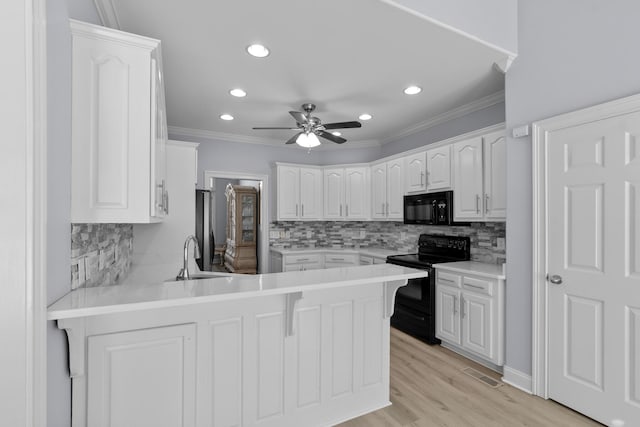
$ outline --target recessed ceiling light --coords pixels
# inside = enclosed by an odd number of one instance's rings
[[[404,89],[404,93],[408,95],[414,95],[420,93],[422,90],[423,89],[417,86],[410,86]]]
[[[331,133],[335,136],[341,136],[341,132],[337,131],[335,131]]]
[[[229,91],[230,94],[235,97],[245,97],[247,94],[244,90],[239,88],[236,88]]]
[[[227,121],[230,121],[234,119],[234,117],[232,115],[228,114],[222,114],[221,116],[220,114],[220,119]]]
[[[260,44],[253,44],[247,47],[247,52],[251,55],[255,57],[261,58],[265,57],[269,55],[269,49],[264,46]]]
[[[365,113],[359,116],[359,119],[365,121],[369,120],[373,117],[369,114]]]

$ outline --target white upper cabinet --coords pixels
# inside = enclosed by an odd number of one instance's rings
[[[455,143],[453,147],[454,185],[454,220],[459,221],[495,221],[506,220],[506,141],[504,131],[497,131],[483,136]]]
[[[346,168],[324,169],[324,219],[338,219],[361,220],[369,218],[369,167],[348,167]]]
[[[485,217],[488,219],[506,220],[506,139],[504,130],[483,136],[484,150],[484,165]]]
[[[277,165],[277,216],[278,220],[287,220],[322,219],[322,169],[317,168],[301,167],[285,165]]]
[[[426,191],[430,192],[438,190],[439,191],[451,189],[451,145],[445,145],[443,146],[427,150],[426,155]]]
[[[72,196],[71,222],[79,223],[146,223],[159,221],[168,210],[168,198],[165,179],[165,146],[167,137],[160,41],[73,20],[70,24],[72,35]]]
[[[404,168],[404,160],[401,158],[371,166],[371,215],[372,219],[397,219],[401,220],[403,217],[403,206],[404,184],[405,177]]]
[[[482,157],[483,153],[481,136],[467,140],[455,143],[453,147],[455,179],[454,198],[454,216],[455,220],[478,220],[483,218],[483,168]]]
[[[407,192],[424,192],[427,188],[427,169],[426,152],[421,152],[405,157],[406,178],[405,179]]]

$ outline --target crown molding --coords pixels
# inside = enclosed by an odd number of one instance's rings
[[[118,16],[114,5],[112,0],[94,0],[94,4],[97,10],[99,17],[101,21],[104,26],[116,29],[121,29],[119,22]]]
[[[204,130],[174,126],[168,126],[168,132],[171,139],[184,140],[192,140],[208,142],[217,141],[232,142],[254,144],[265,145],[277,147],[286,147],[281,139],[258,137]],[[377,147],[381,146],[380,141],[374,140],[361,140],[359,141],[353,141],[348,145],[322,143],[319,147],[315,147],[314,150],[322,150],[364,148]],[[291,144],[291,148],[302,148],[295,144]]]
[[[421,132],[440,124],[462,117],[469,114],[503,102],[505,99],[505,92],[502,90],[489,95],[461,106],[437,115],[426,120],[414,126],[407,128],[394,136],[385,138],[381,142],[383,145],[397,140],[401,138]]]

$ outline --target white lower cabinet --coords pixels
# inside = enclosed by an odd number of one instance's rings
[[[389,400],[389,317],[383,308],[394,303],[385,300],[387,293],[385,283],[373,281],[367,284],[278,295],[152,309],[58,320],[59,327],[66,329],[70,339],[70,368],[73,381],[72,426],[111,427],[149,426],[158,427],[202,427],[257,426],[266,427],[334,425],[354,417],[386,406]]]
[[[444,271],[436,266],[436,336],[443,341],[461,349],[469,352],[498,366],[504,365],[504,280],[497,278],[489,278],[471,273],[457,273],[449,271]]]
[[[88,386],[87,425],[94,427],[105,426],[155,426],[159,427],[196,426],[196,324],[187,324],[92,336],[88,337]]]

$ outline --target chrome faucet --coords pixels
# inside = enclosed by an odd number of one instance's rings
[[[190,280],[191,276],[188,269],[188,250],[189,244],[192,240],[194,243],[194,258],[199,260],[200,256],[200,250],[197,239],[194,235],[191,235],[186,238],[184,245],[184,252],[183,267],[177,275],[176,280]]]

